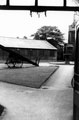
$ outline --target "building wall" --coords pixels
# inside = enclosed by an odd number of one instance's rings
[[[69,34],[68,43],[71,44],[75,45],[75,30],[73,31],[69,31]]]
[[[0,60],[6,60],[9,54],[8,52],[4,51],[1,49],[0,50]]]
[[[68,44],[72,44],[73,46],[73,48],[71,48],[72,51],[71,54],[72,52],[71,59],[73,62],[75,58],[75,27],[72,27],[72,25],[70,25],[68,35],[69,33],[68,40]]]
[[[37,59],[35,58],[39,57],[39,59],[44,60],[51,60],[56,61],[57,59],[57,51],[55,50],[41,50],[27,49],[11,49],[11,50],[16,52],[30,59]],[[0,50],[0,60],[6,60],[8,57],[9,53],[5,51],[4,52],[1,48]]]

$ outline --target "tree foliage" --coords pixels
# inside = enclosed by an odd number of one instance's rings
[[[64,38],[63,35],[59,29],[55,26],[44,26],[37,30],[38,31],[34,34],[32,35],[30,35],[34,37],[34,39],[41,40],[47,40],[51,39],[58,42],[63,42]]]

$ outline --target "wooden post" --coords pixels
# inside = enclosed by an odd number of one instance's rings
[[[8,0],[6,2],[7,7],[8,6],[10,5],[10,1]]]
[[[38,6],[38,0],[35,0],[35,6]]]
[[[64,7],[66,7],[66,2],[68,1],[64,0]]]

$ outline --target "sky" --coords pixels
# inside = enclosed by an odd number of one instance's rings
[[[44,13],[40,13],[40,19],[37,14],[38,13],[33,13],[32,17],[30,16],[30,12],[28,11],[10,11],[0,10],[0,36],[11,37],[17,37],[24,38],[22,37],[27,36],[28,38],[40,28],[43,26],[56,26],[60,29],[63,34],[64,32],[64,37],[66,42],[68,39],[68,29],[69,25],[71,25],[73,21],[73,14],[75,13],[71,12],[67,12],[63,11],[62,12],[58,11],[47,11],[47,17],[45,17]],[[51,5],[63,5],[63,0],[40,0],[39,5],[49,5],[49,7],[51,2]],[[31,5],[29,4],[34,5],[34,0],[11,0],[10,3],[11,4],[24,5],[26,1],[26,4]],[[0,4],[5,4],[6,2],[6,0],[0,0]],[[71,2],[72,4],[72,0],[70,0]]]
[[[39,19],[37,13],[33,13],[32,17],[30,16],[30,12],[28,11],[0,11],[0,36],[13,37],[18,37],[22,38],[24,36],[30,37],[30,35],[34,33],[40,28],[43,26],[57,26],[61,31],[61,32],[65,34],[65,40],[69,39],[68,38],[68,29],[69,25],[71,25],[73,21],[73,12],[61,12],[57,11],[59,12],[54,11],[52,12],[48,11],[47,13],[47,17],[45,17],[44,13],[40,13],[40,17]]]

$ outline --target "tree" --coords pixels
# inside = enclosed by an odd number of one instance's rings
[[[46,41],[51,40],[52,40],[56,42],[57,43],[63,43],[64,38],[63,35],[59,29],[55,26],[44,26],[39,29],[38,30],[35,34],[31,35],[32,37],[33,35],[34,39],[41,40],[48,40]]]
[[[58,49],[57,54],[58,52],[57,59],[59,60],[63,60],[63,46],[61,46],[61,44],[65,45],[63,44],[64,42],[63,43],[64,39],[62,32],[55,26],[44,26],[39,29],[38,30],[35,34],[31,35],[32,37],[33,35],[34,39],[39,40],[46,40]]]

